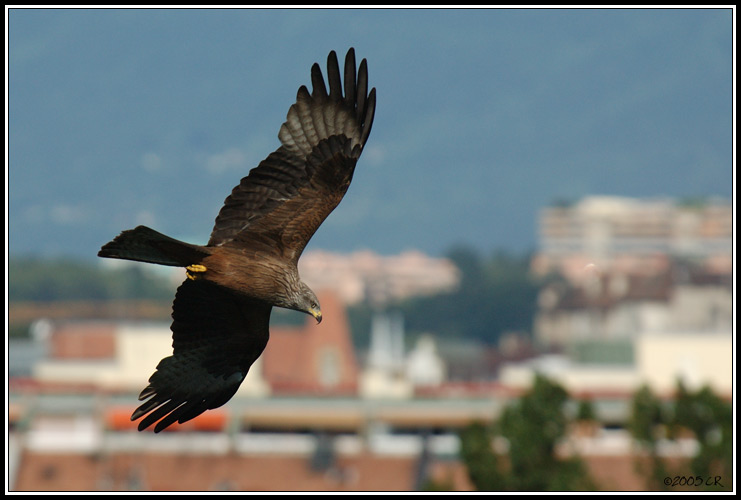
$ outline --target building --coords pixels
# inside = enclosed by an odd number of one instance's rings
[[[552,280],[541,288],[538,298],[538,308],[534,323],[534,338],[541,347],[561,349],[573,342],[630,340],[646,332],[732,332],[733,302],[732,275],[710,273],[706,269],[685,263],[668,261],[653,272],[624,271],[587,272],[581,280]]]
[[[554,206],[543,209],[539,218],[540,248],[532,263],[533,271],[546,279],[539,293],[538,308],[533,327],[536,344],[547,350],[573,351],[574,344],[596,342],[630,344],[645,333],[731,333],[733,320],[733,223],[731,202],[713,198],[701,201],[679,202],[669,199],[637,199],[603,196],[591,196],[573,204]]]
[[[421,390],[439,387],[446,382],[446,364],[437,352],[436,342],[431,335],[424,335],[417,339],[415,346],[407,353],[405,347],[404,322],[400,312],[377,312],[372,319],[370,344],[366,361],[362,374],[359,395],[363,398],[410,399]]]
[[[441,258],[433,258],[417,251],[407,251],[395,256],[381,256],[370,251],[360,251],[345,255],[321,251],[314,251],[305,253],[299,262],[299,271],[304,281],[314,289],[333,289],[345,304],[355,304],[361,302],[383,305],[392,299],[402,299],[419,295],[429,295],[450,291],[456,288],[460,281],[460,272],[450,260]]]
[[[579,280],[583,276],[585,267],[590,264],[605,272],[612,271],[632,272],[661,266],[668,258],[698,261],[709,270],[719,273],[730,273],[732,268],[733,220],[732,204],[726,200],[712,198],[704,201],[683,203],[668,199],[639,199],[605,196],[590,196],[576,203],[548,207],[542,210],[539,217],[539,251],[533,262],[533,270],[541,275],[556,271],[569,279]]]
[[[671,397],[677,389],[677,382],[681,380],[685,387],[694,391],[706,386],[719,396],[730,399],[733,393],[733,337],[729,332],[646,332],[626,344],[628,356],[624,359],[614,359],[609,362],[601,362],[560,354],[544,355],[527,361],[505,364],[500,373],[500,383],[508,388],[525,390],[530,387],[537,372],[563,386],[573,396],[603,397],[609,395],[627,400],[644,384],[663,397]],[[598,343],[596,347],[611,351],[624,347],[613,343]]]
[[[178,491],[208,492],[229,491],[311,491],[343,492],[360,491],[412,491],[421,487],[415,484],[419,460],[416,454],[376,454],[364,452],[333,451],[327,464],[322,466],[323,454],[311,448],[291,453],[259,453],[239,451],[225,452],[193,452],[192,448],[204,443],[203,439],[197,440],[189,447],[187,436],[177,436],[189,449],[165,451],[148,450],[104,451],[90,454],[65,451],[50,453],[28,450],[22,456],[23,467],[17,474],[13,491]],[[458,461],[439,460],[430,464],[429,478],[448,484],[453,490],[464,491],[472,489],[463,464]],[[298,438],[293,447],[312,442]],[[216,436],[204,436],[213,441]]]
[[[731,203],[713,198],[702,202],[682,203],[666,199],[644,200],[614,197],[594,196],[569,205],[547,207],[540,214],[540,250],[532,262],[533,271],[545,279],[538,296],[538,306],[533,325],[533,338],[540,349],[551,354],[520,363],[511,363],[501,371],[501,382],[510,387],[527,387],[537,371],[559,382],[572,394],[608,393],[630,395],[645,383],[659,394],[672,395],[678,380],[695,389],[705,384],[724,397],[730,396],[732,389],[733,273],[733,228]]]

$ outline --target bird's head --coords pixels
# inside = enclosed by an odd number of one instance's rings
[[[314,292],[306,285],[302,282],[300,286],[300,291],[294,309],[304,312],[313,316],[317,320],[317,324],[321,323],[322,315],[319,302]]]

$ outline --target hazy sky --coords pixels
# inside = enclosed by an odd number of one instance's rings
[[[310,84],[309,69],[316,60],[324,67],[330,49],[342,54],[353,45],[359,58],[368,58],[371,85],[378,89],[378,107],[372,133],[345,200],[319,230],[309,248],[343,251],[366,248],[389,254],[414,247],[436,255],[461,242],[487,252],[497,248],[524,250],[536,247],[538,209],[555,200],[597,194],[647,197],[732,195],[732,20],[732,10],[497,10],[279,9],[267,10],[48,10],[10,9],[8,19],[8,121],[9,251],[14,254],[94,256],[99,247],[122,230],[143,223],[176,237],[204,244],[223,199],[248,171],[278,146],[277,132],[300,84]]]

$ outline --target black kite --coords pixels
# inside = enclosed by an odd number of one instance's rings
[[[268,341],[270,312],[273,306],[305,312],[322,321],[316,294],[298,277],[297,262],[306,245],[319,226],[342,199],[351,181],[355,166],[371,130],[376,104],[375,88],[368,93],[367,63],[362,59],[356,76],[355,54],[351,47],[346,56],[344,70],[344,96],[339,64],[334,50],[327,56],[329,94],[319,66],[316,62],[311,68],[312,94],[302,85],[279,132],[281,146],[247,174],[226,199],[218,215],[207,246],[193,245],[171,238],[144,226],[123,232],[99,251],[98,256],[139,261],[186,268],[187,277],[177,291],[172,312],[173,355],[163,358],[138,399],[144,403],[132,413],[132,421],[144,416],[138,427],[141,431],[157,421],[154,431],[158,432],[176,422],[182,423],[226,403],[236,392],[251,366],[263,351]]]

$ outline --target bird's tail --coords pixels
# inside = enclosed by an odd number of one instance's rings
[[[190,244],[174,239],[145,226],[139,226],[134,229],[124,231],[112,241],[104,245],[98,253],[99,257],[117,258],[165,265],[183,267],[198,263],[209,254],[205,247]]]

